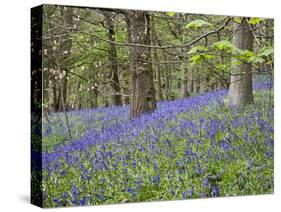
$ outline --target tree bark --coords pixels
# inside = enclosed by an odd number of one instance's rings
[[[157,101],[162,101],[163,99],[162,89],[161,84],[161,68],[159,63],[156,63],[154,66],[155,73],[156,85],[156,93]],[[157,45],[157,35],[154,22],[154,17],[152,17],[151,20],[151,35],[152,45]],[[158,61],[159,59],[156,49],[152,49],[152,58],[154,61]]]
[[[107,26],[108,32],[108,39],[113,42],[109,43],[110,46],[109,51],[109,61],[113,77],[112,75],[112,77],[111,86],[113,90],[114,94],[112,96],[112,101],[114,105],[120,105],[122,104],[120,92],[120,85],[118,71],[117,55],[117,51],[115,43],[115,32],[114,23],[112,19],[112,16],[107,12],[105,12],[104,15],[106,19]]]
[[[90,94],[90,100],[91,98],[90,103],[90,107],[93,108],[97,108],[98,104],[97,100],[98,98],[98,91],[96,89],[92,89],[91,87]]]
[[[229,106],[243,106],[249,103],[253,102],[252,76],[251,69],[251,64],[247,63],[237,64],[236,65],[237,59],[233,58],[232,60],[233,67],[231,75],[229,92],[228,96],[228,100]],[[234,25],[235,34],[233,38],[233,44],[237,47],[242,50],[246,50],[253,51],[253,42],[254,40],[253,35],[250,29],[246,18],[242,18],[242,19],[240,24],[236,23]]]
[[[130,67],[132,78],[132,93],[131,112],[131,117],[135,117],[141,115],[142,113],[152,111],[156,109],[156,103],[155,92],[153,82],[153,74],[151,60],[151,50],[145,47],[131,46],[129,50],[131,61]],[[139,44],[143,44],[148,45],[151,43],[150,34],[150,23],[148,15],[141,11],[127,11],[126,18],[128,30],[128,39],[130,43]]]
[[[50,77],[49,88],[49,99],[50,107],[50,111],[54,113],[57,112],[58,108],[57,107],[57,91],[56,91],[57,89],[56,82],[53,76]]]
[[[62,60],[60,65],[61,71],[63,74],[60,84],[63,87],[60,89],[59,104],[59,111],[63,111],[63,104],[64,101],[65,107],[66,109],[67,107],[67,89],[68,75],[69,63],[68,58],[69,60],[70,51],[72,46],[72,42],[71,38],[69,34],[68,35],[69,31],[68,29],[63,29],[63,33],[65,33],[66,35],[61,38],[61,48]],[[69,7],[64,7],[62,10],[63,22],[63,26],[70,29],[73,23],[73,8]],[[62,100],[61,96],[63,97],[63,101],[62,103]]]
[[[197,77],[195,85],[195,89],[197,94],[201,93],[200,92],[200,86],[201,88],[200,84],[201,84],[200,80],[200,76],[197,76]]]
[[[185,63],[183,63],[181,64],[182,74],[182,78],[181,82],[182,80],[181,87],[181,98],[187,98],[189,96],[188,89],[187,73],[188,71],[186,67]]]
[[[156,76],[156,85],[157,99],[158,101],[162,101],[163,99],[162,89],[161,84],[161,75],[160,64],[156,64],[155,66]]]
[[[189,76],[189,92],[192,93],[194,92],[194,79],[193,75],[194,75],[192,71]]]

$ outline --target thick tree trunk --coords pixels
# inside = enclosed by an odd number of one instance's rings
[[[115,41],[115,34],[114,23],[110,14],[106,12],[105,11],[104,16],[105,16],[108,30],[108,39],[113,42],[109,43],[110,46],[109,51],[109,61],[111,68],[112,75],[113,75],[111,83],[111,86],[114,92],[112,97],[112,101],[114,105],[120,105],[122,104],[120,92],[120,85],[118,73],[117,53],[116,46],[114,43]]]
[[[136,46],[131,46],[130,50],[131,68],[130,66],[132,77],[132,91],[131,114],[132,117],[138,116],[142,113],[152,111],[156,109],[156,103],[155,92],[153,82],[153,74],[151,60],[151,52],[149,48]],[[130,43],[137,44],[143,44],[148,45],[151,43],[150,36],[150,29],[149,16],[143,12],[139,11],[130,11],[126,13],[126,18],[128,26],[128,39]]]
[[[228,97],[228,102],[230,106],[243,106],[249,103],[253,102],[252,80],[251,65],[248,63],[244,63],[239,65],[234,65],[231,74],[230,85]],[[253,41],[254,39],[246,18],[242,18],[241,24],[234,23],[234,31],[236,32],[233,38],[233,44],[237,47],[242,50],[246,50],[253,51]],[[238,61],[233,57],[233,65]]]

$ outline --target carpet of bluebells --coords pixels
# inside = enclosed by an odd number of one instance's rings
[[[63,114],[52,114],[49,118],[51,123],[43,121],[43,175],[44,207],[50,207],[88,205],[142,201],[167,200],[261,194],[273,193],[273,151],[274,147],[273,134],[273,91],[269,92],[269,83],[260,83],[255,85],[254,99],[255,105],[248,105],[244,108],[227,108],[227,90],[218,90],[181,100],[159,102],[156,111],[133,119],[129,117],[129,106],[91,109],[68,112],[71,131],[73,139],[69,141]]]

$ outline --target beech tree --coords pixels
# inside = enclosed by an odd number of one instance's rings
[[[233,57],[232,62],[233,65],[231,73],[229,92],[228,98],[228,102],[230,106],[243,106],[248,103],[252,103],[253,101],[252,75],[251,63],[247,61],[239,61],[237,58]],[[247,18],[242,18],[240,23],[234,22],[234,30],[233,45],[241,50],[247,50],[253,52],[253,44],[254,38],[248,23]]]

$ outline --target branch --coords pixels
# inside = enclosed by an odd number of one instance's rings
[[[190,47],[202,39],[210,35],[215,34],[222,30],[227,26],[231,19],[232,18],[228,18],[224,24],[217,29],[204,34],[186,44],[180,45],[170,45],[162,46],[148,45],[142,44],[124,43],[118,42],[109,40],[91,32],[77,29],[74,29],[59,25],[52,22],[49,22],[45,20],[46,23],[51,24],[55,26],[60,27],[64,29],[71,30],[92,36],[97,38],[103,41],[117,45],[121,46],[130,47],[130,46],[137,47],[153,48],[158,49],[180,48],[186,48]]]

